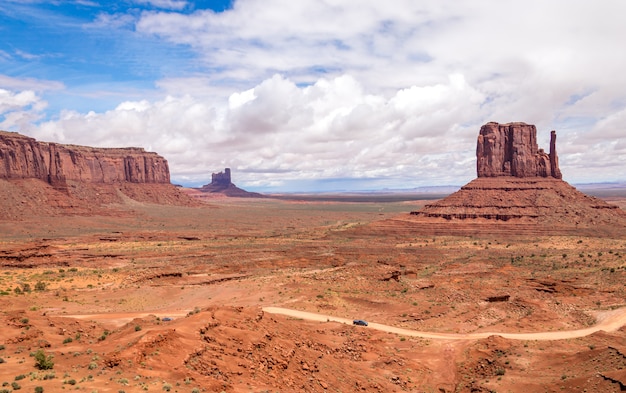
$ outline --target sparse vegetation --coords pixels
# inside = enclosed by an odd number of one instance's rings
[[[331,322],[333,316],[350,319],[363,317],[369,321],[409,329],[449,333],[557,331],[584,328],[597,322],[587,312],[620,308],[626,295],[623,279],[624,267],[616,252],[626,249],[623,241],[584,237],[583,246],[577,245],[578,238],[551,236],[497,238],[477,234],[473,238],[420,236],[395,230],[389,238],[380,236],[361,223],[357,233],[338,220],[370,223],[364,215],[351,220],[326,214],[324,226],[310,223],[322,209],[364,209],[359,206],[316,205],[290,204],[302,216],[276,217],[275,202],[254,201],[269,211],[261,213],[246,206],[238,214],[268,227],[249,224],[244,237],[226,211],[226,202],[211,211],[212,226],[201,227],[202,222],[185,216],[184,231],[204,233],[199,241],[168,239],[167,227],[151,227],[157,215],[152,213],[137,237],[129,230],[128,240],[99,241],[92,236],[51,241],[77,268],[11,269],[11,275],[2,274],[1,287],[7,289],[9,300],[20,307],[17,311],[0,317],[19,340],[7,341],[4,368],[20,364],[32,347],[54,354],[59,380],[39,384],[49,390],[65,381],[64,390],[88,391],[105,383],[134,391],[202,391],[192,377],[183,379],[166,367],[172,348],[188,352],[185,374],[211,378],[213,367],[223,373],[222,362],[233,362],[243,375],[229,377],[232,383],[246,384],[247,375],[278,372],[285,363],[299,372],[288,376],[295,383],[309,383],[298,375],[328,376],[329,359],[341,358],[352,378],[364,387],[377,386],[382,390],[418,390],[424,385],[422,353],[434,354],[439,347],[433,340],[380,334],[370,328],[356,329]],[[506,341],[506,350],[500,351],[498,338],[460,343],[460,350],[451,353],[465,387],[473,380],[478,390],[492,385],[505,392],[515,375],[534,377],[540,372],[552,383],[567,384],[560,381],[560,375],[579,375],[574,361],[573,371],[555,364],[543,367],[556,351],[581,351],[600,347],[592,356],[600,356],[606,346],[600,338],[582,338],[558,342]],[[328,323],[312,323],[295,318],[276,318],[255,308],[261,304],[269,306],[280,305],[328,315]],[[122,312],[131,316],[119,325],[82,318],[68,323],[71,314],[92,314]],[[363,370],[363,359],[374,359],[399,378],[391,380]],[[493,353],[492,362],[480,376],[475,365],[477,353]],[[189,344],[186,333],[194,323],[204,330],[197,343]],[[329,390],[350,390],[355,384],[331,378]],[[30,373],[31,382],[21,389],[31,391],[38,382],[55,376]],[[38,293],[15,295],[12,289],[28,281]],[[386,209],[408,209],[407,205],[368,207],[370,216]],[[488,296],[511,294],[509,301],[486,303]],[[194,318],[177,318],[181,309],[194,314],[207,310]],[[147,312],[175,318],[168,324]],[[398,270],[399,281],[380,281]],[[168,275],[174,262],[182,276]],[[234,223],[227,231],[217,224]],[[54,318],[65,315],[69,318],[61,323]],[[297,340],[296,356],[289,352]],[[117,326],[113,334],[103,328]],[[402,211],[380,216],[383,220]],[[38,282],[47,284],[42,294]],[[284,230],[290,224],[297,229]],[[50,320],[58,326],[46,326]]]
[[[51,355],[46,355],[43,349],[38,349],[34,356],[36,363],[36,367],[41,370],[48,370],[53,368],[54,367],[53,356]]]

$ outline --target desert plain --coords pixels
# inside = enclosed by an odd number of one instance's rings
[[[0,391],[171,392],[558,392],[619,392],[626,385],[626,234],[618,228],[613,232],[556,233],[496,228],[488,223],[449,233],[417,222],[411,213],[431,201],[413,198],[346,200],[228,198],[214,195],[197,197],[198,203],[187,206],[154,204],[126,198],[93,210],[21,216],[0,222],[0,360]],[[614,192],[602,197],[624,209],[626,197]],[[352,319],[365,319],[370,326],[354,326]]]

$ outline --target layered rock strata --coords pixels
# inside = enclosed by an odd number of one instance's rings
[[[159,155],[139,148],[98,148],[42,142],[16,133],[0,131],[0,220],[20,220],[38,216],[119,214],[113,211],[110,205],[140,202],[184,206],[195,206],[199,204],[170,183],[170,176],[167,161]]]
[[[156,153],[148,152],[141,148],[96,148],[90,147],[41,142],[29,137],[14,133],[0,131],[0,179],[40,179],[58,188],[66,188],[68,180],[85,183],[109,184],[122,182],[168,184],[170,180],[169,170],[167,161]]]
[[[470,231],[477,229],[466,227],[468,223],[509,223],[515,225],[530,225],[535,228],[544,227],[554,231],[586,228],[595,230],[600,226],[615,228],[626,228],[626,213],[615,205],[611,205],[600,199],[583,194],[561,179],[556,148],[556,131],[551,132],[550,152],[547,154],[537,146],[535,126],[522,123],[497,124],[492,122],[481,127],[477,142],[477,178],[442,200],[426,205],[423,209],[411,213],[416,219],[434,224],[447,222]]]
[[[497,178],[478,178],[463,186],[460,190],[441,200],[425,206],[421,211],[411,213],[422,217],[441,218],[447,220],[461,220],[476,219],[531,222],[540,221],[545,224],[554,224],[583,225],[591,221],[597,223],[614,221],[615,217],[624,215],[618,206],[609,204],[600,199],[583,194],[563,180],[538,177],[530,178],[501,177]]]

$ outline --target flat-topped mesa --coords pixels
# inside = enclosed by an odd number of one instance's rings
[[[0,131],[0,179],[26,179],[33,178],[42,180],[58,188],[63,188],[67,186],[67,181],[74,181],[86,183],[109,184],[122,182],[170,184],[170,175],[167,161],[161,156],[152,152],[147,152],[141,148],[97,148],[53,143],[39,142],[32,138],[15,133]]]
[[[513,176],[518,178],[533,177],[549,177],[561,179],[562,175],[558,165],[558,157],[556,151],[556,132],[552,130],[549,155],[538,147],[536,126],[518,122],[502,124],[490,122],[481,127],[477,142],[477,177],[484,177]]]

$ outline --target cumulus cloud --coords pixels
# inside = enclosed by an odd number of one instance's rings
[[[27,130],[32,128],[32,124],[42,117],[41,112],[48,104],[43,100],[32,90],[25,90],[16,92],[0,88],[0,129],[12,131],[21,130]]]
[[[626,32],[621,16],[626,9],[626,2],[610,1],[600,8],[584,1],[527,2],[521,3],[515,1],[462,3],[449,1],[424,2],[398,1],[393,6],[375,1],[354,2],[339,0],[328,2],[304,1],[287,5],[277,0],[240,0],[227,12],[198,11],[190,15],[145,13],[137,25],[138,31],[159,36],[169,41],[193,47],[213,71],[206,83],[219,86],[225,83],[240,86],[249,81],[260,83],[254,92],[261,94],[272,73],[278,72],[299,85],[313,84],[312,90],[323,89],[323,81],[347,74],[362,83],[358,93],[346,86],[343,92],[352,92],[348,97],[327,101],[335,110],[315,118],[315,126],[307,128],[306,137],[332,141],[341,137],[341,130],[352,127],[362,131],[361,135],[352,134],[351,144],[360,146],[360,154],[366,151],[360,138],[371,140],[377,148],[408,149],[419,139],[421,146],[446,145],[453,151],[465,145],[482,121],[524,121],[535,124],[546,136],[550,129],[562,127],[561,140],[573,139],[561,151],[574,154],[579,144],[586,145],[600,135],[625,143],[617,118],[626,105],[626,74],[621,71],[626,60],[620,39]],[[315,114],[315,105],[300,105],[301,115],[293,115],[305,90],[296,95],[292,89],[278,90],[272,99],[250,102],[244,115],[231,114],[234,129],[254,123],[259,131],[272,129],[277,124],[300,125],[303,117]],[[591,156],[588,146],[581,156],[613,169],[623,166],[623,156]],[[372,119],[375,130],[363,126],[354,119]],[[368,95],[380,105],[349,101],[355,97],[366,100]],[[420,161],[425,149],[416,149],[410,159]],[[561,161],[567,174],[568,160],[564,156]],[[594,146],[602,151],[601,136]],[[370,147],[366,158],[374,157]]]
[[[583,172],[624,179],[626,135],[622,130],[626,114],[626,56],[621,38],[626,34],[626,1],[608,0],[600,6],[584,0],[469,2],[446,0],[398,0],[393,2],[338,0],[327,1],[237,0],[225,11],[197,10],[192,13],[186,0],[134,0],[155,7],[140,14],[100,15],[95,23],[122,29],[134,24],[135,33],[192,49],[195,73],[168,72],[156,84],[160,98],[129,100],[108,111],[83,113],[67,110],[39,124],[36,133],[40,139],[103,146],[139,145],[158,152],[168,158],[174,181],[193,183],[208,182],[210,173],[231,166],[241,185],[270,186],[314,179],[393,179],[395,186],[464,183],[475,176],[475,139],[480,125],[488,121],[523,121],[538,125],[540,145],[546,148],[550,129],[558,130],[560,161],[566,180],[577,181],[587,177]]]
[[[35,123],[45,116],[43,112],[48,107],[48,102],[42,98],[42,94],[47,91],[61,90],[64,84],[53,81],[40,80],[31,78],[14,78],[3,75],[0,75],[0,130],[17,131],[31,131],[35,129]]]
[[[211,102],[188,95],[167,97],[159,101],[128,101],[105,113],[81,113],[66,111],[56,120],[42,123],[37,132],[39,139],[105,146],[143,146],[166,156],[178,181],[207,182],[210,173],[226,166],[236,168],[239,179],[245,184],[268,185],[275,181],[277,172],[286,180],[336,178],[420,177],[432,179],[432,168],[469,175],[463,162],[450,163],[450,155],[472,148],[473,136],[469,139],[460,124],[466,122],[475,123],[477,114],[470,109],[484,100],[483,95],[468,85],[461,75],[451,75],[446,83],[423,87],[411,87],[400,90],[390,97],[368,93],[362,84],[349,75],[320,80],[313,85],[302,87],[278,74],[250,89],[232,94],[227,100]],[[440,143],[449,135],[458,139],[452,143]]]

